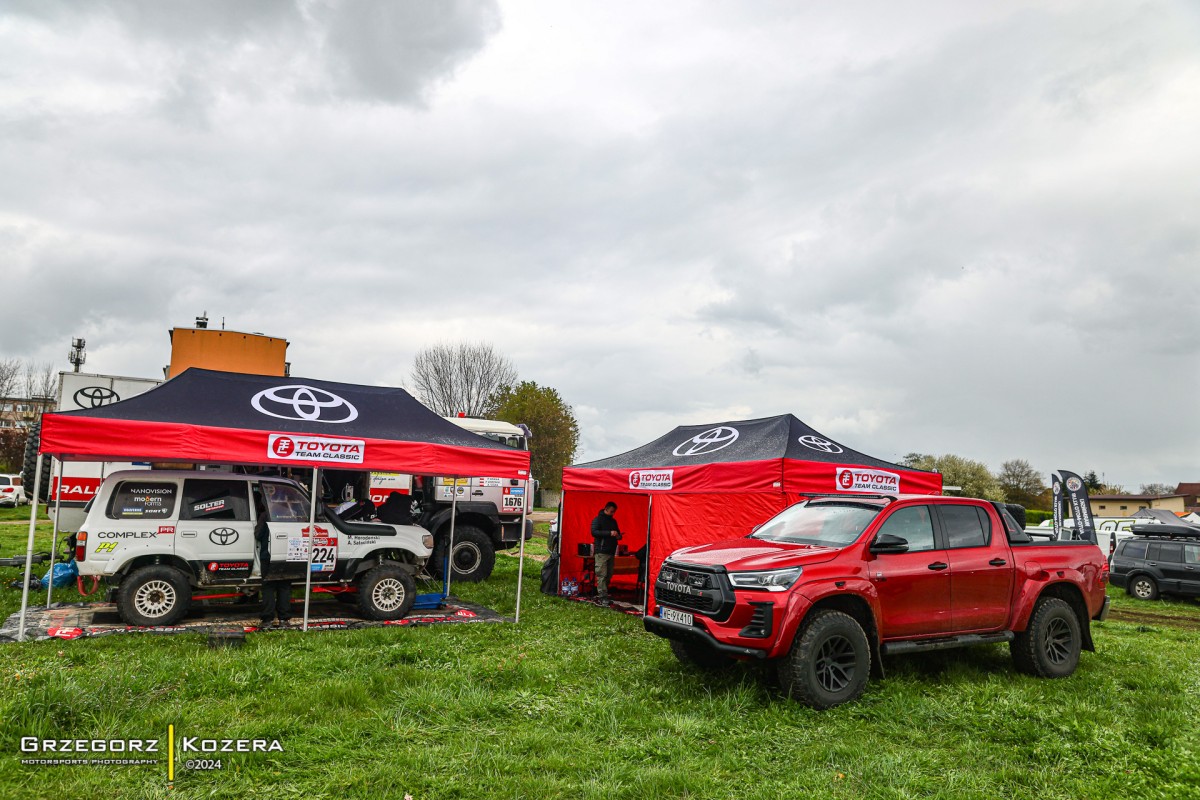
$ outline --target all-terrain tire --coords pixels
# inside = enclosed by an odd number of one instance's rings
[[[1010,643],[1010,650],[1014,664],[1017,670],[1026,674],[1046,678],[1062,678],[1071,675],[1077,667],[1082,647],[1082,637],[1080,621],[1071,605],[1062,599],[1054,597],[1044,597],[1037,602],[1026,630],[1017,633]]]
[[[778,672],[780,685],[786,695],[815,709],[825,709],[857,699],[865,690],[871,667],[871,650],[867,636],[862,627],[854,618],[845,613],[829,609],[817,611],[806,620],[797,635],[789,652],[780,662]]]
[[[718,671],[730,667],[735,663],[735,659],[703,645],[670,640],[670,646],[673,654],[681,663],[706,672]]]
[[[27,432],[23,462],[21,473],[23,486],[29,502],[35,502],[33,497],[39,445],[41,424],[40,420],[30,425]],[[51,464],[52,458],[48,455],[43,458],[41,481],[38,502],[46,502],[50,496]]]
[[[1154,600],[1158,598],[1160,593],[1156,582],[1150,576],[1143,574],[1138,574],[1129,579],[1127,586],[1127,594],[1142,600]]]
[[[456,528],[454,539],[454,552],[452,558],[452,581],[477,582],[487,579],[493,571],[496,557],[494,545],[487,535],[474,526],[464,525]],[[445,534],[439,535],[431,561],[430,568],[435,577],[443,579],[446,548],[449,538],[448,530]]]
[[[148,627],[173,625],[185,616],[191,604],[191,589],[187,576],[179,570],[171,566],[156,565],[136,569],[121,582],[117,597],[117,605],[120,616],[127,624]]]
[[[382,564],[367,571],[358,579],[356,600],[359,611],[365,617],[372,620],[399,620],[409,613],[416,599],[415,581],[409,573],[397,566],[389,564]]]

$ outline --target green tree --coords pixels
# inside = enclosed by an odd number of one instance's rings
[[[1000,471],[996,477],[1008,502],[1017,503],[1027,508],[1037,507],[1041,497],[1047,488],[1040,473],[1031,466],[1027,460],[1015,459],[1003,463]]]
[[[901,463],[908,467],[942,473],[943,485],[961,487],[960,496],[999,501],[1005,500],[1004,490],[995,476],[991,474],[985,464],[952,454],[936,456],[911,452],[903,458]]]
[[[1101,490],[1103,486],[1097,474],[1094,470],[1089,470],[1083,477],[1084,484],[1090,492],[1096,492]]]
[[[502,387],[494,396],[495,418],[512,423],[524,423],[533,431],[530,443],[532,472],[544,488],[557,491],[561,489],[562,469],[573,461],[579,442],[579,426],[572,409],[553,388],[541,386],[531,381],[524,381],[513,387]]]

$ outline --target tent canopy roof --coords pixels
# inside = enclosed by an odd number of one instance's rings
[[[695,466],[702,464],[749,462],[785,459],[878,467],[888,469],[909,469],[867,455],[847,447],[818,432],[793,415],[787,414],[759,419],[680,426],[663,436],[636,449],[604,459],[574,465],[569,469],[631,469],[649,467]]]
[[[395,469],[465,475],[528,476],[529,454],[472,433],[437,415],[402,389],[340,383],[304,378],[240,374],[192,368],[159,386],[133,398],[97,408],[44,415],[40,450],[70,460],[186,460],[360,469]]]

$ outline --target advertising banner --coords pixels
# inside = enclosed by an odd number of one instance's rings
[[[1064,507],[1065,503],[1064,490],[1062,480],[1057,473],[1052,473],[1052,498],[1053,524],[1054,536],[1057,541],[1063,539],[1064,521]]]
[[[1071,471],[1059,470],[1065,485],[1069,498],[1071,514],[1075,524],[1073,538],[1081,539],[1086,541],[1097,542],[1094,522],[1088,499],[1087,488],[1081,477]]]

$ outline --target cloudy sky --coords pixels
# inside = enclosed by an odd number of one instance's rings
[[[170,357],[166,330],[207,311],[216,324],[289,338],[294,375],[405,386],[415,351],[436,341],[485,340],[512,357],[522,377],[556,387],[577,410],[588,460],[624,451],[681,424],[794,413],[824,433],[879,457],[955,452],[990,464],[1026,457],[1039,469],[1094,470],[1127,487],[1200,478],[1200,7],[1188,1],[759,3],[339,2],[335,0],[74,2],[8,0],[0,8],[0,324],[0,357],[34,357],[63,367],[72,335],[89,340],[88,371],[154,377]]]

